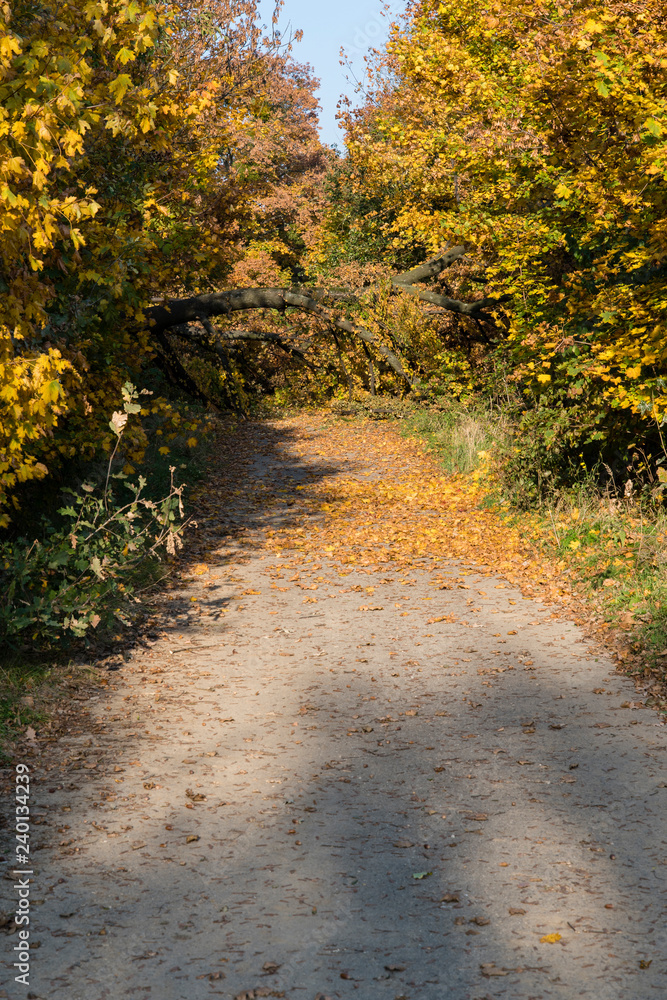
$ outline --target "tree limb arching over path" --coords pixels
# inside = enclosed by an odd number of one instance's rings
[[[592,647],[562,606],[539,599],[558,594],[558,582],[543,564],[527,570],[524,543],[489,510],[476,510],[470,490],[441,472],[390,427],[364,422],[345,424],[315,415],[244,426],[220,458],[197,504],[199,525],[177,587],[166,598],[154,632],[90,699],[88,724],[55,745],[42,740],[29,752],[40,820],[39,897],[32,928],[41,945],[33,960],[32,990],[53,1000],[124,997],[146,989],[174,1000],[269,996],[379,1000],[391,996],[459,1000],[472,997],[643,1000],[665,993],[664,926],[659,902],[665,875],[660,808],[664,789],[665,731],[601,648]],[[6,911],[14,901],[12,884],[3,879]]]
[[[355,301],[355,295],[322,289],[240,288],[197,295],[187,298],[167,299],[151,306],[145,313],[153,336],[158,338],[164,351],[168,352],[164,335],[173,329],[196,341],[188,329],[188,324],[209,321],[212,317],[229,316],[236,313],[257,310],[272,310],[283,313],[290,308],[320,317],[331,328],[348,333],[379,353],[394,371],[412,388],[413,381],[398,354],[361,326],[339,315],[335,307],[342,301]],[[458,300],[416,287],[417,283],[432,279],[464,256],[465,247],[457,246],[392,279],[393,287],[447,311],[477,319],[485,319],[485,310],[499,301],[482,297],[472,302]],[[210,326],[206,329],[213,338],[243,339],[243,331],[234,332],[233,336],[215,331]],[[253,334],[256,339],[275,343],[284,350],[287,346],[275,335]]]

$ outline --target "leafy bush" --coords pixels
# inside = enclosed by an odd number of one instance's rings
[[[6,598],[0,609],[0,641],[54,644],[127,619],[127,609],[136,599],[136,588],[157,564],[161,553],[174,554],[181,543],[183,523],[182,486],[175,486],[173,466],[168,494],[157,502],[145,496],[146,479],[141,475],[134,484],[124,472],[111,472],[129,416],[140,411],[135,388],[128,383],[124,388],[124,409],[114,413],[110,425],[116,436],[116,446],[109,461],[105,484],[97,487],[84,482],[79,493],[71,489],[63,490],[72,500],[58,510],[59,522],[43,519],[38,537],[31,541],[23,537],[0,542],[0,586]]]

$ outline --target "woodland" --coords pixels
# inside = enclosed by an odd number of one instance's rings
[[[418,0],[391,26],[387,46],[370,55],[357,104],[340,104],[346,146],[341,153],[319,141],[315,77],[276,26],[263,27],[254,0],[20,0],[0,4],[0,585],[7,599],[0,611],[0,639],[10,643],[55,643],[119,624],[147,563],[174,553],[179,544],[184,482],[191,464],[230,414],[236,420],[280,406],[331,406],[382,416],[403,405],[428,414],[485,415],[496,485],[513,509],[539,510],[549,496],[586,486],[620,505],[631,500],[653,517],[662,510],[667,464],[667,6],[661,2],[613,0]]]

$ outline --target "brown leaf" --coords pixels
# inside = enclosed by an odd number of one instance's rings
[[[273,975],[277,973],[281,966],[280,964],[273,961],[266,961],[262,967],[264,974],[269,975]]]
[[[405,971],[406,967],[405,965],[393,964],[386,964],[384,967],[386,971],[393,972],[401,972]]]
[[[446,903],[457,903],[461,900],[459,894],[455,893],[447,893],[442,896],[440,901]]]
[[[198,802],[207,801],[206,795],[199,793],[194,792],[192,789],[188,788],[185,793],[190,800],[194,802]]]
[[[521,908],[515,907],[510,907],[507,912],[511,915],[524,915],[526,912],[526,910]]]
[[[0,932],[7,934],[13,934],[18,929],[18,925],[15,922],[15,916],[14,912],[11,912],[0,915]]]
[[[486,926],[490,924],[490,918],[482,916],[476,916],[472,918],[470,922],[475,924],[478,926]]]
[[[487,978],[494,977],[504,977],[516,971],[515,969],[498,968],[494,963],[485,963],[480,965],[481,975]]]
[[[187,844],[196,842],[200,840],[200,836],[198,835],[191,834],[186,837],[186,842]]]
[[[408,840],[399,840],[394,842],[393,846],[397,848],[410,848],[414,846],[414,843]]]

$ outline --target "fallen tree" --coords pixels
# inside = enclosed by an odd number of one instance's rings
[[[340,353],[340,346],[335,332],[339,331],[361,342],[372,370],[372,350],[412,389],[416,384],[394,342],[391,347],[363,326],[340,314],[342,305],[354,306],[360,304],[360,298],[352,292],[319,288],[271,288],[251,287],[225,290],[183,298],[170,298],[155,302],[146,312],[148,324],[162,354],[161,365],[175,381],[190,392],[201,397],[201,393],[181,363],[169,339],[171,334],[184,339],[211,355],[217,355],[224,364],[227,358],[226,348],[233,342],[253,341],[270,344],[302,363],[313,367],[302,350],[287,341],[281,334],[248,330],[225,330],[213,325],[211,319],[249,311],[266,310],[284,314],[293,310],[317,317],[331,334]],[[449,297],[417,286],[438,276],[454,263],[464,261],[465,247],[456,246],[391,279],[391,287],[448,312],[470,318],[479,323],[494,323],[487,311],[502,300],[481,297],[469,302]]]

